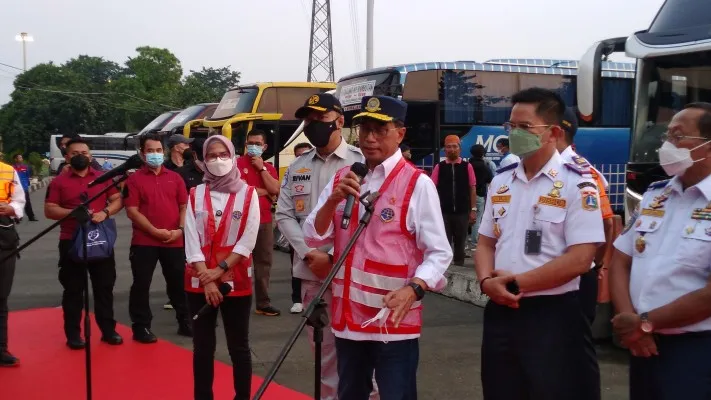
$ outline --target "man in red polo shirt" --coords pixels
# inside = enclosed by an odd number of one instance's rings
[[[152,315],[149,303],[149,291],[156,264],[160,261],[170,302],[175,310],[179,328],[178,334],[184,336],[192,336],[192,332],[183,289],[183,276],[185,264],[185,255],[183,245],[183,225],[187,199],[187,191],[183,180],[178,174],[163,167],[164,155],[161,139],[157,134],[142,135],[140,142],[141,155],[146,164],[130,176],[126,182],[126,195],[125,204],[128,216],[133,223],[133,233],[130,252],[131,268],[134,280],[130,290],[129,305],[129,313],[132,321],[133,339],[142,343],[153,343],[158,340],[151,330]]]
[[[58,175],[50,184],[47,190],[44,209],[46,218],[57,220],[63,218],[88,199],[96,195],[107,186],[112,185],[111,181],[88,188],[88,184],[99,177],[104,172],[91,167],[91,156],[88,144],[82,139],[77,137],[69,141],[66,147],[65,157],[68,167],[67,171]],[[59,280],[64,289],[62,297],[62,307],[64,315],[64,328],[68,346],[72,349],[81,349],[86,346],[80,335],[80,324],[83,305],[84,271],[83,265],[75,262],[69,257],[73,237],[78,227],[77,221],[72,217],[61,223],[59,242]],[[113,255],[108,259],[89,262],[88,268],[93,286],[95,319],[102,333],[101,341],[114,345],[119,345],[124,341],[115,331],[115,322],[113,310],[113,290],[116,278],[115,260]],[[122,209],[121,196],[116,188],[112,188],[102,196],[93,201],[89,206],[92,221],[98,224]]]
[[[271,210],[271,206],[279,192],[280,185],[278,179],[278,173],[272,164],[262,160],[261,155],[267,148],[265,131],[254,129],[248,133],[246,141],[247,150],[245,155],[237,159],[237,165],[240,170],[241,176],[249,185],[255,187],[259,196],[260,212],[260,226],[255,247],[253,253],[256,314],[271,316],[280,316],[280,311],[271,305],[268,293],[270,278],[270,271],[272,263],[273,242],[274,238]]]

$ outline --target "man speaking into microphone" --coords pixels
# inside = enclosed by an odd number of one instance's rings
[[[324,189],[304,225],[304,238],[307,245],[317,247],[333,244],[335,259],[339,257],[358,226],[366,208],[357,200],[367,192],[380,194],[374,205],[374,214],[368,226],[359,238],[333,282],[332,327],[336,339],[339,379],[338,400],[367,400],[372,386],[371,377],[374,371],[381,399],[417,399],[416,376],[419,354],[419,339],[422,322],[422,299],[428,290],[439,291],[447,285],[444,273],[452,259],[452,253],[446,235],[436,189],[432,181],[404,159],[399,149],[406,132],[404,124],[407,108],[404,102],[385,96],[367,96],[362,99],[361,112],[353,118],[353,128],[357,133],[368,170],[362,182],[349,167],[342,168]],[[348,229],[340,228],[348,195],[356,199]]]

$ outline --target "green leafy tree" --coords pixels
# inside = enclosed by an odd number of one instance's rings
[[[178,103],[182,106],[187,106],[199,103],[214,102],[218,102],[228,89],[238,84],[240,76],[240,72],[232,71],[228,66],[221,68],[207,68],[203,67],[201,71],[190,71],[190,75],[185,78],[179,96]]]

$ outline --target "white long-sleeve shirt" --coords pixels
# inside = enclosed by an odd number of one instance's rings
[[[13,176],[13,191],[11,196],[11,200],[9,204],[15,211],[15,218],[22,219],[24,215],[24,207],[26,202],[25,193],[21,183],[18,175],[16,171],[14,171]]]
[[[249,257],[255,247],[260,221],[260,213],[258,195],[253,190],[250,204],[249,213],[244,231],[242,235],[236,243],[232,252],[241,255],[245,257]],[[189,201],[185,215],[185,249],[186,259],[188,263],[204,262],[205,258],[201,248],[197,227],[195,214]],[[213,214],[215,218],[215,229],[218,229],[222,216],[232,216],[234,211],[242,212],[243,202],[244,197],[238,192],[232,209],[228,212],[224,211],[230,194],[214,191],[210,191],[210,196],[213,208]],[[246,191],[247,187],[246,184],[239,192]],[[221,216],[217,216],[218,209],[222,211]],[[195,210],[196,213],[205,212],[204,210]]]

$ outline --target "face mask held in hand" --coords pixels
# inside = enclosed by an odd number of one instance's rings
[[[164,154],[162,153],[149,153],[145,155],[146,161],[147,164],[151,167],[156,168],[162,165],[164,161]]]
[[[77,154],[70,159],[70,166],[74,169],[78,171],[82,171],[86,169],[90,164],[90,158],[85,155],[81,154]]]
[[[209,173],[217,177],[221,177],[227,175],[232,169],[234,164],[232,158],[225,160],[219,158],[214,159],[216,160],[205,162],[205,166]]]
[[[693,160],[691,157],[691,151],[695,150],[711,142],[711,141],[707,141],[691,149],[683,148],[679,148],[670,142],[665,141],[659,150],[659,158],[660,164],[666,173],[671,176],[677,176],[681,175],[696,162],[703,160],[704,158],[697,160]]]
[[[258,145],[247,145],[247,154],[252,157],[258,157],[262,155],[263,154],[263,150],[262,146]]]
[[[540,136],[531,133],[521,128],[514,128],[509,134],[510,148],[510,152],[522,159],[526,158],[534,153],[542,147]]]
[[[311,143],[314,146],[318,148],[322,148],[328,145],[332,132],[338,129],[335,120],[331,122],[312,121],[304,128],[304,132],[307,138]]]

